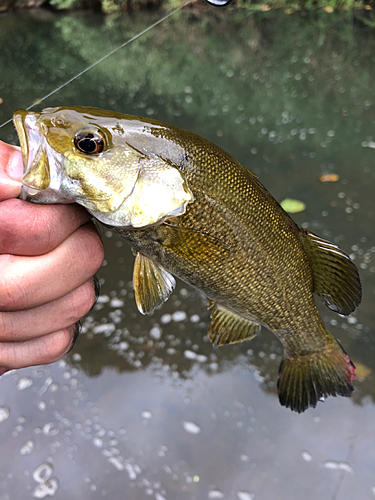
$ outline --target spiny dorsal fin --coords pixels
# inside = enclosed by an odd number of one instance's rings
[[[135,294],[135,298],[138,309],[142,314],[150,314],[167,300],[174,289],[176,283],[174,277],[162,267],[138,252],[135,261],[133,275],[133,285]]]
[[[211,342],[215,345],[224,345],[243,341],[255,337],[261,328],[258,323],[251,322],[236,315],[230,312],[221,306],[215,305],[211,314],[211,322],[209,326],[208,335]]]
[[[301,233],[304,247],[308,255],[313,275],[314,285],[314,291],[328,307],[330,309],[341,314],[346,315],[350,314],[359,304],[361,300],[361,286],[359,274],[355,265],[346,253],[343,252],[340,248],[308,231]]]

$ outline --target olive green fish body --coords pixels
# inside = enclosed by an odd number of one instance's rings
[[[304,349],[310,340],[313,348],[319,347],[324,330],[312,296],[313,283],[308,258],[299,237],[299,228],[258,181],[254,175],[213,145],[199,138],[192,136],[195,141],[191,148],[185,146],[186,158],[181,170],[194,196],[194,201],[181,216],[169,219],[161,225],[139,231],[111,228],[138,250],[155,260],[173,274],[204,292],[211,300],[250,320],[258,322],[275,332],[281,339],[290,337],[290,333],[304,332]],[[297,352],[295,342],[286,341],[285,345]]]
[[[361,288],[357,269],[346,254],[336,246],[298,227],[251,172],[214,144],[190,132],[155,121],[89,108],[48,108],[40,113],[16,112],[14,118],[22,147],[25,167],[24,198],[40,203],[77,201],[85,206],[93,215],[132,245],[136,252],[133,280],[137,307],[143,313],[150,313],[168,298],[174,287],[174,275],[203,292],[209,298],[212,311],[208,335],[213,344],[224,345],[254,337],[262,324],[274,332],[284,345],[284,357],[280,367],[278,390],[281,404],[299,412],[316,405],[318,400],[329,395],[351,396],[354,366],[334,338],[325,328],[316,307],[313,292],[331,309],[342,314],[349,314],[360,302]]]

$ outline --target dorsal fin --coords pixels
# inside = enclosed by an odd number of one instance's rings
[[[133,285],[135,294],[135,298],[138,309],[142,314],[150,314],[167,300],[174,289],[176,283],[173,276],[161,266],[157,264],[149,258],[138,252],[135,261],[133,275]]]
[[[231,312],[219,305],[215,304],[211,314],[211,321],[208,332],[208,337],[213,344],[221,346],[224,345],[243,341],[255,337],[261,328],[259,324],[245,319]],[[209,307],[213,304],[210,302]]]
[[[314,283],[314,291],[321,299],[326,304],[328,308],[340,314],[347,315],[354,311],[361,301],[361,284],[358,271],[355,265],[347,254],[343,252],[340,248],[308,231],[301,231],[302,241],[310,262]]]

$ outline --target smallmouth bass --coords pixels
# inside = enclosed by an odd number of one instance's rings
[[[25,170],[21,198],[38,203],[80,203],[96,218],[130,244],[136,252],[133,282],[137,307],[141,313],[148,314],[163,304],[174,290],[176,276],[204,293],[212,310],[208,336],[213,344],[224,345],[253,338],[264,325],[278,337],[284,348],[277,386],[280,403],[300,413],[330,395],[351,396],[355,374],[354,365],[330,332],[325,328],[315,304],[313,292],[333,311],[348,316],[361,301],[361,285],[357,269],[348,256],[335,245],[299,227],[282,208],[252,173],[219,147],[190,132],[156,121],[88,107],[45,108],[40,114],[18,109],[12,117],[20,140]]]

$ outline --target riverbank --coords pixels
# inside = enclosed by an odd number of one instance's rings
[[[159,9],[170,10],[181,7],[187,0],[0,0],[0,11],[8,11],[12,9],[41,7],[56,10],[69,10],[84,9],[100,11],[109,14],[120,12],[131,12],[145,10],[155,10]],[[282,9],[287,13],[291,13],[298,10],[324,9],[327,13],[332,13],[336,11],[351,10],[353,9],[367,11],[366,19],[375,24],[375,17],[373,13],[375,6],[374,0],[256,0],[252,1],[248,0],[235,0],[232,4],[226,8],[233,9],[258,10],[267,11],[273,9]],[[205,9],[215,8],[210,5],[207,0],[192,0],[191,4],[194,8]]]

